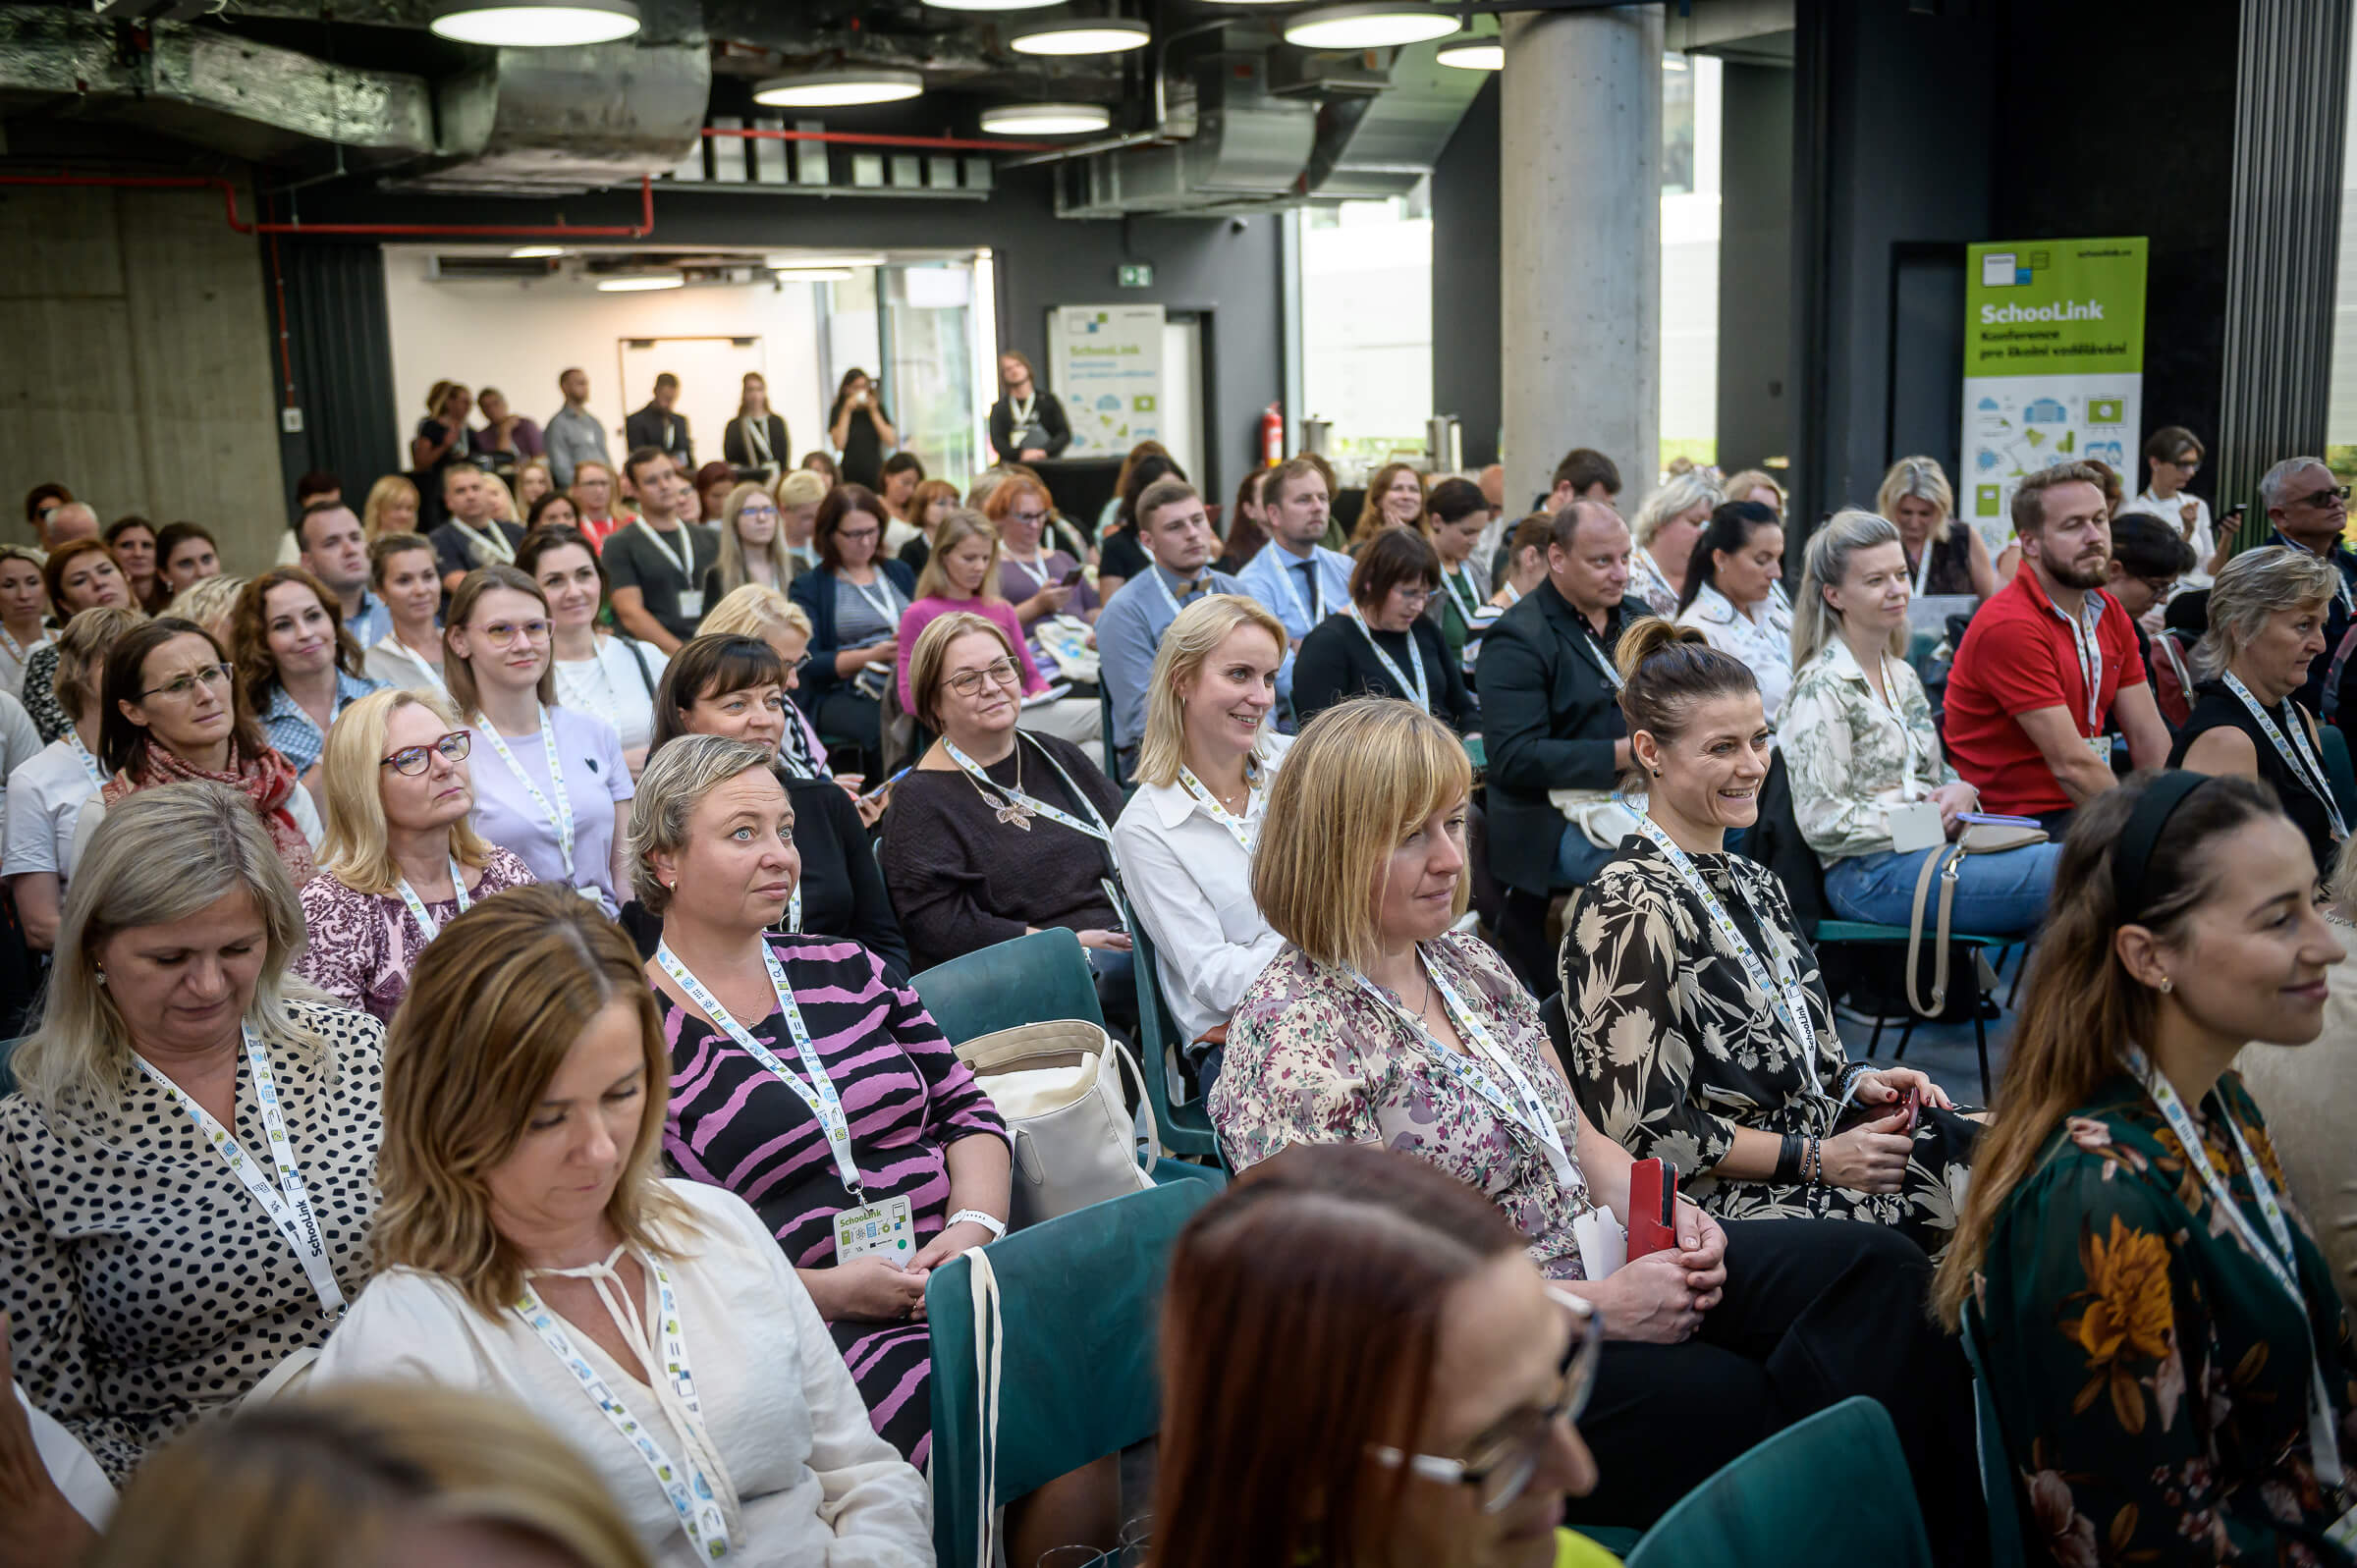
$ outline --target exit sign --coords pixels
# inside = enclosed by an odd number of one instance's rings
[[[1149,263],[1125,263],[1118,266],[1118,286],[1124,288],[1150,288],[1153,283],[1153,266]]]

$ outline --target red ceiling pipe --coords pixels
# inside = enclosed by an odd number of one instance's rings
[[[1061,150],[1069,144],[1054,141],[970,138],[751,128],[705,128],[701,135],[707,138],[762,139],[900,147],[944,151],[960,150],[1028,152]]]
[[[654,228],[651,177],[641,176],[641,221],[633,226],[386,224],[245,222],[239,215],[234,183],[219,177],[56,175],[44,176],[0,174],[0,186],[154,189],[220,189],[229,226],[239,234],[304,236],[401,236],[532,238],[646,238]]]

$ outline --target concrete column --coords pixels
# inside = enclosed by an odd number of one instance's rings
[[[1621,470],[1625,511],[1652,489],[1659,466],[1661,64],[1665,29],[1660,6],[1632,5],[1591,12],[1508,15],[1503,19],[1506,61],[1502,83],[1501,238],[1504,416],[1509,508],[1548,490],[1553,470],[1567,450],[1585,445],[1606,453]]]

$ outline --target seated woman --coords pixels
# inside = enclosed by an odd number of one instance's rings
[[[44,587],[54,620],[62,624],[88,608],[136,608],[129,580],[113,552],[95,539],[76,539],[51,552],[42,568]],[[55,639],[26,651],[20,696],[44,744],[61,739],[73,724],[57,698],[54,683],[60,650]]]
[[[2342,583],[2331,562],[2299,549],[2275,546],[2236,554],[2220,570],[2209,593],[2207,634],[2194,652],[2193,665],[2205,677],[2193,689],[2193,706],[2171,748],[2167,766],[2213,775],[2230,774],[2259,780],[2271,785],[2280,806],[2306,838],[2321,877],[2330,873],[2340,843],[2350,836],[2324,767],[2316,720],[2293,696],[2307,680],[2312,662],[2325,650],[2327,612]]]
[[[227,786],[246,798],[296,887],[309,878],[322,831],[316,808],[292,763],[263,739],[218,641],[194,624],[171,616],[143,622],[121,636],[109,652],[101,688],[98,762],[109,774],[106,784],[78,812],[73,851],[63,869],[69,881],[109,808],[144,789],[190,781],[209,781]]]
[[[681,1567],[719,1558],[772,1566],[837,1560],[913,1567],[933,1562],[924,1480],[871,1431],[857,1389],[810,1297],[756,1214],[732,1192],[659,1174],[671,1073],[661,1021],[630,942],[564,886],[509,890],[459,917],[421,958],[387,1046],[385,1145],[376,1171],[384,1199],[373,1241],[383,1271],[355,1304],[316,1366],[315,1388],[363,1379],[416,1380],[481,1390],[524,1407],[583,1454],[656,1561]]]
[[[469,822],[474,800],[468,761],[470,736],[445,696],[425,691],[392,690],[371,693],[346,710],[329,732],[323,763],[326,827],[317,873],[301,887],[301,897],[309,939],[295,971],[342,1004],[389,1021],[402,1000],[418,957],[445,924],[490,893],[535,881],[530,868],[512,851],[485,842]]]
[[[1350,579],[1351,606],[1342,615],[1328,615],[1298,645],[1290,696],[1296,716],[1303,724],[1329,707],[1361,695],[1400,697],[1439,717],[1461,735],[1478,730],[1479,711],[1465,683],[1461,661],[1451,656],[1440,631],[1423,613],[1441,581],[1441,563],[1431,544],[1413,528],[1385,525],[1358,549]]]
[[[1178,1035],[1177,1044],[1206,1097],[1219,1072],[1221,1041],[1232,1009],[1284,944],[1252,902],[1252,860],[1273,780],[1291,739],[1269,725],[1288,638],[1283,622],[1254,600],[1233,595],[1214,595],[1187,605],[1161,639],[1152,673],[1134,792],[1115,825],[1114,837],[1136,916],[1157,946],[1159,987]]]
[[[371,678],[393,687],[444,691],[444,654],[439,622],[442,596],[433,544],[422,535],[405,532],[380,535],[369,548],[371,586],[387,608],[392,628],[364,653],[363,672]]]
[[[1408,528],[1421,535],[1427,531],[1425,477],[1410,463],[1395,461],[1381,466],[1366,485],[1361,510],[1348,540],[1348,553],[1357,556],[1382,529],[1396,526]]]
[[[48,951],[56,936],[81,807],[103,787],[108,776],[94,755],[100,736],[100,689],[105,662],[113,643],[145,619],[137,610],[116,607],[82,611],[72,620],[56,640],[60,650],[55,678],[56,696],[73,721],[63,736],[15,769],[7,780],[4,841],[0,841],[0,876],[14,900],[27,946],[35,951]]]
[[[120,804],[93,838],[67,895],[40,1028],[12,1054],[18,1093],[0,1102],[0,1248],[11,1262],[1,1285],[17,1374],[29,1397],[90,1451],[118,1486],[162,1440],[244,1398],[291,1356],[315,1348],[367,1278],[379,1122],[381,1026],[371,1017],[287,997],[284,976],[305,934],[296,890],[245,793],[207,782],[146,789]]]
[[[1087,951],[1108,1016],[1134,1017],[1127,937],[1111,887],[1118,872],[1110,823],[1124,807],[1121,793],[1077,746],[1057,737],[1026,734],[1016,729],[1018,671],[1011,640],[992,621],[958,611],[927,625],[911,663],[912,697],[917,718],[939,736],[897,786],[884,826],[883,873],[917,970],[1051,925],[1072,929]]]
[[[626,765],[633,778],[643,769],[652,734],[655,692],[667,659],[659,647],[602,629],[596,623],[611,598],[611,585],[598,552],[576,528],[549,527],[528,534],[517,550],[516,568],[537,582],[548,603],[556,684],[562,706],[598,717],[617,730]]]
[[[933,1267],[1003,1234],[1010,1201],[1010,1147],[1005,1122],[905,984],[889,978],[878,956],[852,941],[773,935],[799,881],[791,806],[760,744],[695,734],[666,744],[649,770],[630,850],[637,901],[660,921],[659,946],[647,969],[670,1049],[673,1089],[664,1147],[678,1170],[746,1197],[797,1271],[854,1375],[876,1430],[919,1467],[930,1449],[929,1350],[923,1320],[924,1277]],[[837,1217],[869,1204],[906,1216],[908,1248],[899,1255],[844,1246]],[[850,1119],[845,1142],[832,1144],[815,1107],[829,1087]]]
[[[735,590],[710,609],[699,626],[699,635],[747,636],[764,642],[777,654],[784,672],[784,686],[791,699],[800,686],[800,673],[808,666],[811,626],[807,614],[779,591],[751,584]],[[858,794],[865,781],[861,774],[833,772],[821,736],[797,699],[789,701],[785,710],[786,730],[780,752],[781,762],[797,778],[833,779],[861,805],[862,820],[872,827],[871,805]]]
[[[983,514],[999,529],[1002,545],[999,568],[999,592],[1011,604],[1025,634],[1044,617],[1068,613],[1093,623],[1103,600],[1079,569],[1080,563],[1045,535],[1055,509],[1046,487],[1028,474],[1011,474],[996,486],[982,506]]]
[[[1773,728],[1793,678],[1792,612],[1781,589],[1785,536],[1774,511],[1756,502],[1728,502],[1716,508],[1693,547],[1678,603],[1677,624],[1699,628],[1708,644],[1749,666],[1758,680],[1765,716]]]
[[[1246,1172],[1180,1231],[1165,1289],[1155,1560],[1169,1568],[1222,1568],[1254,1561],[1344,1565],[1398,1563],[1493,1568],[1611,1568],[1617,1558],[1559,1526],[1566,1501],[1594,1491],[1599,1469],[1577,1427],[1597,1383],[1605,1333],[1594,1306],[1546,1280],[1523,1250],[1523,1238],[1478,1191],[1405,1155],[1342,1143],[1291,1148]]]
[[[1928,456],[1901,459],[1889,469],[1876,497],[1876,512],[1893,525],[1903,546],[1905,568],[1915,595],[1973,595],[1985,600],[1996,592],[2001,580],[1986,544],[1976,529],[1953,516],[1954,494],[1939,462]]]
[[[0,691],[22,700],[26,664],[31,653],[49,640],[52,629],[47,621],[48,602],[41,575],[45,558],[40,550],[28,545],[0,545]]]
[[[1797,674],[1785,704],[1777,741],[1786,763],[1797,823],[1803,838],[1826,865],[1825,890],[1834,911],[1845,919],[1904,927],[1910,924],[1921,868],[1962,829],[1958,814],[1976,808],[1978,795],[1946,759],[1921,682],[1907,660],[1909,584],[1897,530],[1885,518],[1852,509],[1826,521],[1809,540],[1791,645]],[[2006,935],[2034,930],[2048,905],[2059,844],[2046,842],[1962,857],[1956,864],[1952,929]],[[1907,851],[1894,848],[1894,827],[1913,829]]]
[[[2033,1530],[2066,1562],[2328,1562],[2344,1553],[2336,1528],[2357,1498],[2341,1455],[2357,1401],[2357,1343],[2308,1221],[2286,1193],[2265,1120],[2231,1067],[2248,1041],[2306,1047],[2325,1021],[2328,972],[2348,950],[2313,905],[2314,865],[2302,836],[2256,782],[2178,772],[2137,775],[2079,808],[2065,843],[2054,906],[2031,963],[1999,1098],[2004,1111],[1984,1137],[1954,1242],[1938,1275],[1936,1307],[1949,1326],[1969,1317],[2007,1451],[2027,1491]]]
[[[896,984],[910,974],[908,953],[859,813],[844,790],[824,778],[785,778],[799,870],[794,892],[777,925],[782,934],[819,933],[851,939],[879,956]],[[690,734],[718,735],[766,745],[774,765],[791,723],[790,673],[766,643],[750,637],[706,634],[689,640],[668,668],[659,700],[655,742],[657,750]],[[660,932],[653,910],[633,900],[621,917],[642,953],[651,957]]]
[[[981,616],[999,626],[1013,650],[1022,677],[1021,692],[1027,699],[1049,689],[1025,643],[1024,627],[998,588],[999,538],[996,528],[980,514],[961,510],[951,514],[939,526],[925,570],[916,583],[917,597],[901,619],[896,643],[901,653],[897,676],[903,709],[912,708],[908,672],[909,653],[926,625],[943,615],[963,611]],[[1097,741],[1101,732],[1101,705],[1094,697],[1065,697],[1021,706],[1017,719],[1021,729],[1058,736],[1085,746]]]
[[[632,785],[615,728],[599,718],[557,705],[551,666],[551,622],[546,597],[533,579],[513,566],[498,564],[468,571],[452,599],[445,631],[446,673],[453,707],[489,754],[474,784],[477,829],[486,839],[516,853],[540,881],[562,882],[616,912],[621,847],[629,826]]]
[[[1453,476],[1435,483],[1428,499],[1429,537],[1439,563],[1438,594],[1433,603],[1440,631],[1450,657],[1462,669],[1469,667],[1466,655],[1472,625],[1487,596],[1488,579],[1473,558],[1479,541],[1491,521],[1492,510],[1475,483]]]
[[[1726,499],[1703,471],[1689,470],[1672,474],[1642,503],[1629,524],[1633,543],[1626,593],[1631,616],[1643,609],[1668,620],[1674,620],[1694,545],[1714,510]]]
[[[159,574],[176,599],[204,578],[220,574],[223,569],[216,541],[209,531],[195,522],[183,520],[167,524],[157,535],[156,552]]]
[[[957,486],[938,478],[921,480],[911,494],[905,511],[909,519],[919,531],[918,536],[904,542],[893,555],[913,572],[921,575],[930,557],[934,536],[941,522],[952,511],[959,510],[961,504]]]
[[[1647,776],[1647,808],[1636,833],[1567,906],[1560,963],[1573,1085],[1590,1121],[1638,1158],[1659,1157],[1681,1169],[1683,1190],[1722,1218],[1837,1217],[1894,1226],[1936,1259],[1949,1238],[1976,1130],[1922,1072],[1848,1062],[1809,946],[1773,872],[1725,849],[1726,833],[1752,825],[1772,755],[1755,680],[1743,664],[1703,644],[1699,632],[1647,618],[1625,632],[1617,655],[1633,767]],[[1924,1102],[1912,1124],[1899,1100],[1912,1091]],[[1854,1105],[1870,1117],[1844,1129],[1842,1113]]]
[[[886,511],[872,492],[853,484],[832,489],[818,510],[813,536],[819,565],[792,580],[789,597],[805,611],[813,628],[809,647],[813,662],[804,676],[801,703],[822,733],[847,738],[872,758],[880,745],[880,700],[897,659],[896,631],[914,592],[913,575],[897,561],[877,558]]]
[[[233,625],[232,658],[245,702],[271,745],[287,758],[316,793],[319,782],[313,774],[335,717],[380,684],[361,674],[363,651],[344,627],[338,598],[301,567],[281,567],[250,580],[240,593]]]
[[[1855,1392],[1881,1396],[1897,1423],[1943,1563],[1985,1561],[1963,1360],[1923,1312],[1930,1268],[1913,1244],[1884,1227],[1795,1218],[1720,1223],[1686,1202],[1677,1211],[1678,1243],[1606,1273],[1602,1207],[1628,1212],[1631,1157],[1581,1116],[1555,1059],[1535,1001],[1486,944],[1452,929],[1467,904],[1464,830],[1471,766],[1448,728],[1403,702],[1363,698],[1329,711],[1307,726],[1276,777],[1253,871],[1255,901],[1288,945],[1246,992],[1231,1019],[1226,1063],[1208,1106],[1228,1159],[1240,1171],[1294,1144],[1372,1143],[1413,1155],[1473,1185],[1505,1213],[1542,1272],[1596,1305],[1617,1345],[1604,1359],[1587,1438],[1613,1459],[1595,1494],[1572,1505],[1572,1517],[1643,1526],[1723,1463],[1785,1423]]]
[[[717,605],[726,595],[750,582],[784,592],[793,580],[796,565],[790,556],[777,502],[765,485],[748,482],[735,485],[729,492],[718,519],[720,539],[717,561],[704,574],[702,589],[706,606]]]

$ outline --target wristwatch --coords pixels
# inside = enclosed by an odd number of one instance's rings
[[[965,1209],[953,1214],[946,1220],[944,1229],[965,1222],[972,1222],[982,1226],[991,1232],[993,1240],[1004,1238],[1007,1227],[1005,1222],[982,1211],[971,1209]]]

